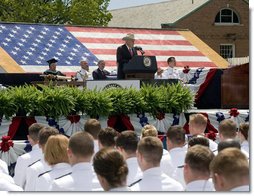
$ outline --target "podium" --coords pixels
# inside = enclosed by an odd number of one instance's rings
[[[123,65],[123,71],[125,75],[125,79],[154,79],[154,74],[156,73],[157,69],[157,64],[156,57],[154,56],[134,56],[129,62]]]

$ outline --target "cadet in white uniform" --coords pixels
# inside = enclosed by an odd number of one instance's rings
[[[163,147],[162,143],[159,138],[148,136],[141,139],[138,145],[137,154],[138,162],[140,167],[143,172],[143,178],[136,182],[138,183],[132,185],[131,188],[134,191],[183,191],[183,188],[181,184],[170,177],[163,173],[160,167],[160,163],[162,156],[163,151]]]
[[[185,192],[186,191],[215,191],[212,180],[210,177],[210,173],[209,166],[214,157],[214,155],[212,151],[207,147],[200,145],[197,144],[192,147],[189,148],[185,158],[185,162],[183,171],[186,184]]]
[[[163,154],[160,162],[160,166],[163,172],[164,173],[169,176],[171,176],[174,171],[174,167],[173,167],[171,155],[169,153],[166,149],[163,149]],[[141,131],[141,138],[143,138],[147,136],[152,136],[157,138],[158,136],[158,132],[155,126],[148,124],[143,127]]]
[[[136,153],[138,142],[139,139],[138,138],[137,134],[133,131],[124,131],[120,133],[116,140],[116,146],[117,148],[123,155],[127,164],[129,172],[128,173],[127,180],[127,184],[128,186],[136,181],[142,177],[142,172],[138,164]]]
[[[192,136],[203,137],[206,135],[204,134],[207,126],[207,119],[204,115],[200,114],[193,114],[189,116],[189,131]],[[218,144],[216,143],[212,140],[208,138],[209,140],[209,147],[213,153],[214,152],[218,149],[217,148]]]
[[[38,177],[38,175],[47,171],[51,170],[51,168],[45,161],[44,157],[45,145],[48,139],[51,135],[55,135],[60,133],[59,132],[56,128],[50,127],[43,127],[39,132],[39,146],[41,149],[43,153],[38,161],[36,161],[30,164],[26,170],[26,180],[25,191],[35,191],[36,180]]]
[[[99,133],[101,129],[101,125],[99,121],[96,119],[88,119],[85,124],[84,127],[84,131],[89,133],[93,136],[94,140],[94,154],[99,151],[98,136]]]
[[[95,155],[93,159],[93,164],[94,170],[101,185],[103,187],[104,191],[130,191],[130,190],[127,186],[127,180],[128,168],[123,156],[118,150],[110,148],[102,148],[102,149],[98,151]]]
[[[36,180],[36,184],[35,189],[37,191],[49,191],[51,188],[54,179],[58,178],[59,177],[70,173],[71,171],[71,167],[69,163],[67,152],[68,143],[68,139],[66,136],[58,134],[59,135],[53,135],[49,137],[45,147],[45,153],[44,151],[45,160],[52,168],[52,170],[40,174]]]
[[[180,79],[180,72],[179,70],[175,68],[176,64],[176,61],[174,57],[169,57],[167,60],[168,68],[165,70],[158,69],[157,73],[155,75],[155,79]]]
[[[216,191],[250,191],[250,176],[249,163],[247,158],[239,149],[235,148],[226,148],[218,153],[218,154],[212,161],[210,165],[210,169],[211,175],[213,179],[214,185]]]
[[[185,156],[187,152],[187,146],[185,143],[185,132],[182,126],[176,125],[175,126],[171,126],[168,130],[166,134],[167,136],[167,147],[172,160],[173,170],[172,174],[169,176],[171,177],[179,182],[184,186],[185,186],[185,184],[183,176],[183,168]]]
[[[228,139],[234,139],[238,140],[237,135],[237,126],[236,122],[232,121],[234,120],[228,119],[223,120],[220,124],[218,129],[219,133],[219,138],[220,142],[223,141],[227,140]],[[249,153],[245,151],[245,150],[241,148],[241,150],[247,157],[249,160]]]
[[[25,187],[26,181],[26,170],[28,166],[29,165],[34,162],[38,160],[39,160],[42,155],[42,152],[38,144],[38,138],[39,132],[44,126],[43,124],[35,123],[31,125],[28,130],[29,135],[27,136],[29,141],[32,146],[32,151],[23,155],[19,156],[16,163],[14,175],[14,179],[15,183],[23,188]]]
[[[72,166],[72,173],[63,176],[58,178],[53,181],[52,189],[49,191],[91,191],[94,189],[99,190],[99,189],[103,190],[98,180],[90,162],[94,152],[94,146],[93,137],[89,133],[85,132],[78,132],[70,137],[68,151],[68,155],[70,163]]]

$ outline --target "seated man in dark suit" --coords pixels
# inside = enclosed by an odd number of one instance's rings
[[[98,69],[94,70],[92,73],[93,79],[96,80],[105,80],[107,79],[107,75],[111,74],[106,70],[104,70],[105,66],[105,61],[103,60],[99,60],[97,64],[98,65]]]
[[[56,70],[56,66],[57,64],[55,63],[59,62],[54,58],[51,59],[47,61],[49,64],[49,69],[47,69],[47,70],[43,72],[43,74],[48,75],[52,75],[67,76],[61,72]]]

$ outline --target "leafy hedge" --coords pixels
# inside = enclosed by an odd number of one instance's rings
[[[140,90],[132,89],[134,88],[124,89],[114,88],[101,91],[99,90],[90,90],[86,89],[82,90],[74,87],[63,87],[44,86],[39,91],[36,87],[27,85],[19,87],[12,87],[4,90],[0,90],[0,116],[5,115],[6,118],[16,115],[45,116],[56,118],[73,114],[86,114],[92,117],[118,115],[122,114],[143,113],[149,113],[155,116],[160,113],[168,113],[175,112],[179,113],[188,110],[193,106],[194,100],[194,94],[187,88],[178,83],[179,84],[175,84],[160,86],[146,85],[142,86]]]

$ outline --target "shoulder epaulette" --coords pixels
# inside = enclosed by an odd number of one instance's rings
[[[181,165],[176,168],[183,168],[184,166],[185,165]]]
[[[40,160],[37,160],[29,165],[27,166],[29,167],[40,161],[42,159],[38,159]]]
[[[47,170],[49,171],[46,171],[38,175],[38,178],[45,174],[50,172],[52,170]]]
[[[72,172],[65,174],[54,179],[56,180],[68,175],[72,174]]]
[[[128,187],[131,187],[136,184],[140,182],[142,179],[140,179],[130,184]]]

